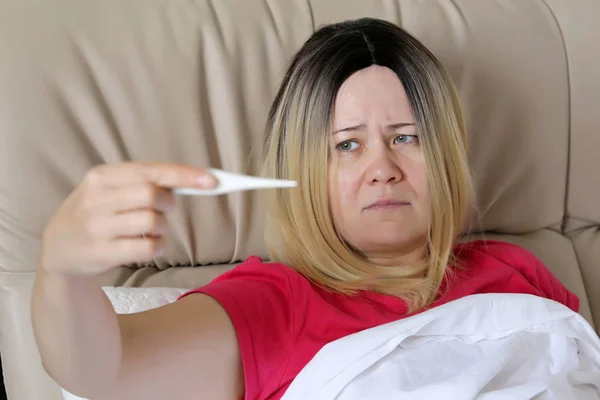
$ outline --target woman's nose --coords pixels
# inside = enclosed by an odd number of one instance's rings
[[[395,183],[401,181],[403,176],[401,170],[396,161],[389,154],[378,154],[373,156],[368,167],[368,179],[371,184],[380,184]]]

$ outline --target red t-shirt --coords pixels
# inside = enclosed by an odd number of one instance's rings
[[[245,400],[269,400],[281,398],[294,378],[324,345],[347,335],[406,317],[406,306],[399,298],[365,291],[353,296],[342,295],[325,290],[313,284],[292,268],[276,263],[263,263],[259,257],[250,257],[247,261],[218,277],[209,284],[186,293],[182,297],[192,293],[203,293],[211,296],[219,302],[228,314],[237,333],[245,378]],[[443,282],[444,294],[432,306],[437,306],[468,295],[484,293],[516,293],[536,295],[557,301],[576,311],[579,307],[579,299],[565,288],[533,254],[518,246],[498,241],[475,241],[457,245],[456,250],[465,268],[452,271],[452,279]]]

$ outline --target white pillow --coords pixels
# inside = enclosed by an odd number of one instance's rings
[[[142,288],[120,287],[104,287],[103,289],[110,300],[115,310],[119,314],[126,314],[144,311],[168,304],[174,302],[177,298],[188,290],[180,288]],[[63,389],[62,391],[64,400],[87,400],[74,395]]]

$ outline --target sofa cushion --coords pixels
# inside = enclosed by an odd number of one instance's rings
[[[35,342],[31,325],[31,296],[34,279],[34,273],[28,272],[14,272],[10,273],[2,272],[0,276],[0,345],[5,385],[8,399],[15,400],[36,400],[40,399],[49,400],[57,400],[62,399],[61,390],[43,369],[38,351]]]
[[[0,44],[11,52],[0,64],[1,109],[0,186],[0,270],[34,271],[40,235],[50,215],[92,166],[105,162],[163,160],[220,168],[236,172],[257,173],[267,111],[290,58],[316,26],[336,20],[367,15],[383,17],[407,27],[436,53],[457,83],[465,109],[471,145],[471,159],[480,201],[480,229],[517,233],[558,226],[563,222],[567,171],[569,84],[563,39],[540,2],[520,2],[499,9],[493,2],[424,2],[352,3],[360,8],[351,8],[346,0],[283,3],[222,1],[194,2],[129,1],[105,0],[101,4],[62,0],[60,8],[70,12],[56,13],[56,4],[27,0],[2,2]],[[242,260],[251,254],[266,256],[262,232],[264,211],[259,192],[246,192],[212,198],[182,198],[171,217],[170,245],[163,257],[137,266],[220,263]]]
[[[581,273],[588,296],[592,315],[597,327],[600,327],[600,228],[596,226],[578,231],[571,234],[576,255],[581,268]]]
[[[546,0],[551,7],[547,10],[555,20],[555,30],[560,32],[564,41],[564,51],[567,55],[569,76],[569,106],[570,136],[568,149],[570,154],[569,167],[569,180],[566,207],[567,218],[565,222],[565,230],[571,231],[590,226],[600,226],[600,172],[600,158],[598,154],[600,147],[600,114],[599,110],[600,76],[598,65],[600,61],[600,52],[596,50],[600,41],[600,30],[597,23],[597,17],[600,13],[600,2],[593,0],[581,0],[575,8],[571,3],[560,0]],[[596,258],[595,270],[600,269],[600,258]],[[596,303],[599,308],[600,303]]]

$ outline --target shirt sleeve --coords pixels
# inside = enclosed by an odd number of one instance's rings
[[[252,257],[243,263],[218,277],[210,283],[183,294],[180,298],[195,293],[201,293],[211,296],[225,309],[235,329],[238,339],[245,379],[245,400],[267,398],[271,389],[278,387],[291,352],[295,334],[293,306],[293,294],[290,277],[295,272],[283,265],[272,263],[263,263],[259,257]]]
[[[567,289],[551,271],[531,252],[519,246],[513,244],[501,242],[488,241],[487,244],[492,255],[508,264],[524,277],[531,285],[537,289],[539,295],[548,299],[556,301],[568,307],[577,313],[579,311],[580,301],[576,295]]]

